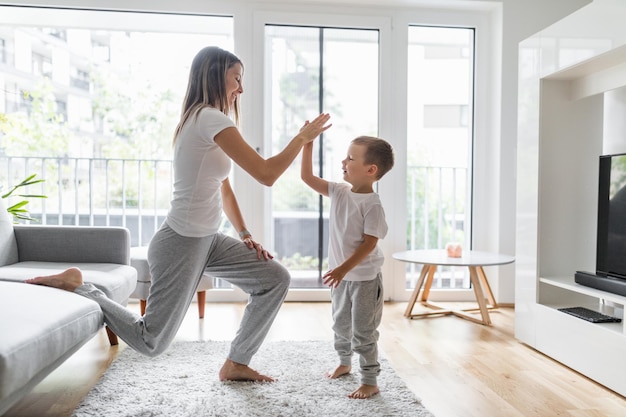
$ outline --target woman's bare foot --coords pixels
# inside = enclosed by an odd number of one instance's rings
[[[259,373],[248,366],[233,361],[227,358],[219,373],[219,377],[220,381],[245,381],[268,382],[275,382],[275,379]]]
[[[70,268],[60,273],[46,276],[40,276],[23,281],[30,284],[43,285],[73,292],[78,287],[83,284],[82,273],[78,268]]]
[[[347,396],[350,398],[359,399],[366,399],[372,397],[380,392],[378,386],[374,385],[368,385],[364,384]]]
[[[325,374],[327,378],[331,379],[335,379],[347,374],[349,374],[351,370],[351,366],[347,365],[340,365],[332,372],[328,372]]]

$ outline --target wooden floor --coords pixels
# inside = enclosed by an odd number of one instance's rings
[[[384,311],[380,342],[381,351],[398,374],[436,417],[441,417],[592,416],[597,417],[626,416],[626,399],[612,392],[517,341],[514,337],[514,313],[510,307],[490,312],[494,326],[488,327],[452,316],[410,320],[402,316],[407,303],[386,303]],[[104,329],[10,410],[4,417],[53,417],[70,416],[74,408],[92,387],[118,353],[127,347],[122,341],[118,347],[109,347]],[[287,302],[282,308],[267,340],[332,340],[330,303],[299,303]],[[233,338],[243,310],[243,304],[207,304],[205,320],[198,319],[196,305],[191,307],[177,336],[184,340],[229,340]],[[253,362],[251,366],[271,375],[271,370]],[[218,369],[209,369],[217,375]]]

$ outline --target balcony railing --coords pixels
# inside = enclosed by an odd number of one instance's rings
[[[44,179],[42,183],[30,186],[25,193],[47,195],[45,199],[32,198],[26,207],[32,216],[42,224],[114,226],[122,226],[130,229],[132,246],[146,245],[165,217],[171,197],[172,171],[172,160],[149,160],[81,158],[31,157],[14,157],[2,156],[0,160],[0,183],[4,190],[7,186],[16,184],[32,174],[36,174],[36,179]]]
[[[407,250],[420,249],[443,249],[448,242],[459,242],[467,249],[471,240],[470,232],[471,216],[468,196],[470,192],[469,187],[470,181],[467,168],[461,167],[441,167],[409,166],[407,170],[407,239],[406,246]],[[466,289],[470,287],[469,275],[466,268],[459,268],[442,266],[437,269],[432,288],[437,289]],[[407,263],[406,289],[414,288],[420,272],[421,266]]]
[[[171,185],[173,181],[173,166],[171,160],[34,157],[20,157],[0,156],[0,187],[4,190],[33,174],[44,182],[29,187],[24,193],[47,195],[46,199],[31,198],[26,208],[32,217],[42,224],[101,226],[122,226],[128,228],[131,234],[131,246],[145,246],[165,219],[171,197]],[[468,188],[467,169],[452,167],[415,167],[408,168],[407,189],[407,249],[443,248],[448,241],[456,241],[465,244],[469,240],[468,231],[469,218],[466,208]],[[438,272],[433,288],[468,288],[469,282],[463,268],[457,271],[449,268]],[[419,272],[414,265],[407,265],[407,288],[411,288]],[[293,242],[274,242],[277,248],[302,248]],[[294,235],[277,231],[274,236],[294,239]],[[283,222],[278,219],[274,226],[281,229]],[[314,240],[304,238],[308,244],[314,244]],[[317,248],[310,248],[313,254],[317,253]],[[294,254],[284,253],[288,257]]]

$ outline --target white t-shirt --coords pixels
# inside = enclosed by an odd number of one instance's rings
[[[207,107],[202,109],[199,113],[197,119],[193,115],[183,126],[176,140],[174,148],[174,177],[173,196],[167,219],[168,226],[181,235],[191,237],[202,237],[217,233],[222,220],[222,210],[221,185],[224,179],[229,175],[232,165],[231,160],[215,142],[213,137],[226,128],[235,126],[234,121],[219,110]]]
[[[331,269],[336,267],[355,252],[356,248],[362,244],[364,234],[373,236],[382,239],[386,236],[388,229],[383,208],[378,193],[352,193],[350,184],[329,182],[328,187],[329,195],[331,202],[329,224],[329,265]],[[347,273],[343,280],[352,281],[364,281],[374,279],[379,272],[384,261],[384,256],[378,244],[375,249],[360,263]]]

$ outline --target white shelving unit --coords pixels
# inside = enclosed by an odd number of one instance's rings
[[[577,270],[594,272],[595,266],[598,177],[598,157],[602,154],[626,152],[626,25],[626,2],[615,0],[597,0],[521,43],[520,48],[518,132],[516,256],[516,337],[521,341],[626,397],[626,322],[594,324],[558,311],[562,307],[583,306],[622,318],[626,301],[625,297],[576,284],[573,277]]]
[[[580,306],[589,308],[596,311],[623,319],[624,306],[626,305],[626,297],[614,294],[588,287],[577,284],[571,276],[566,277],[546,278],[539,278],[539,292],[540,298],[538,303],[552,309]],[[594,324],[594,326],[603,328],[621,334],[626,335],[626,320],[619,323],[604,323]],[[576,325],[581,320],[574,317]]]

